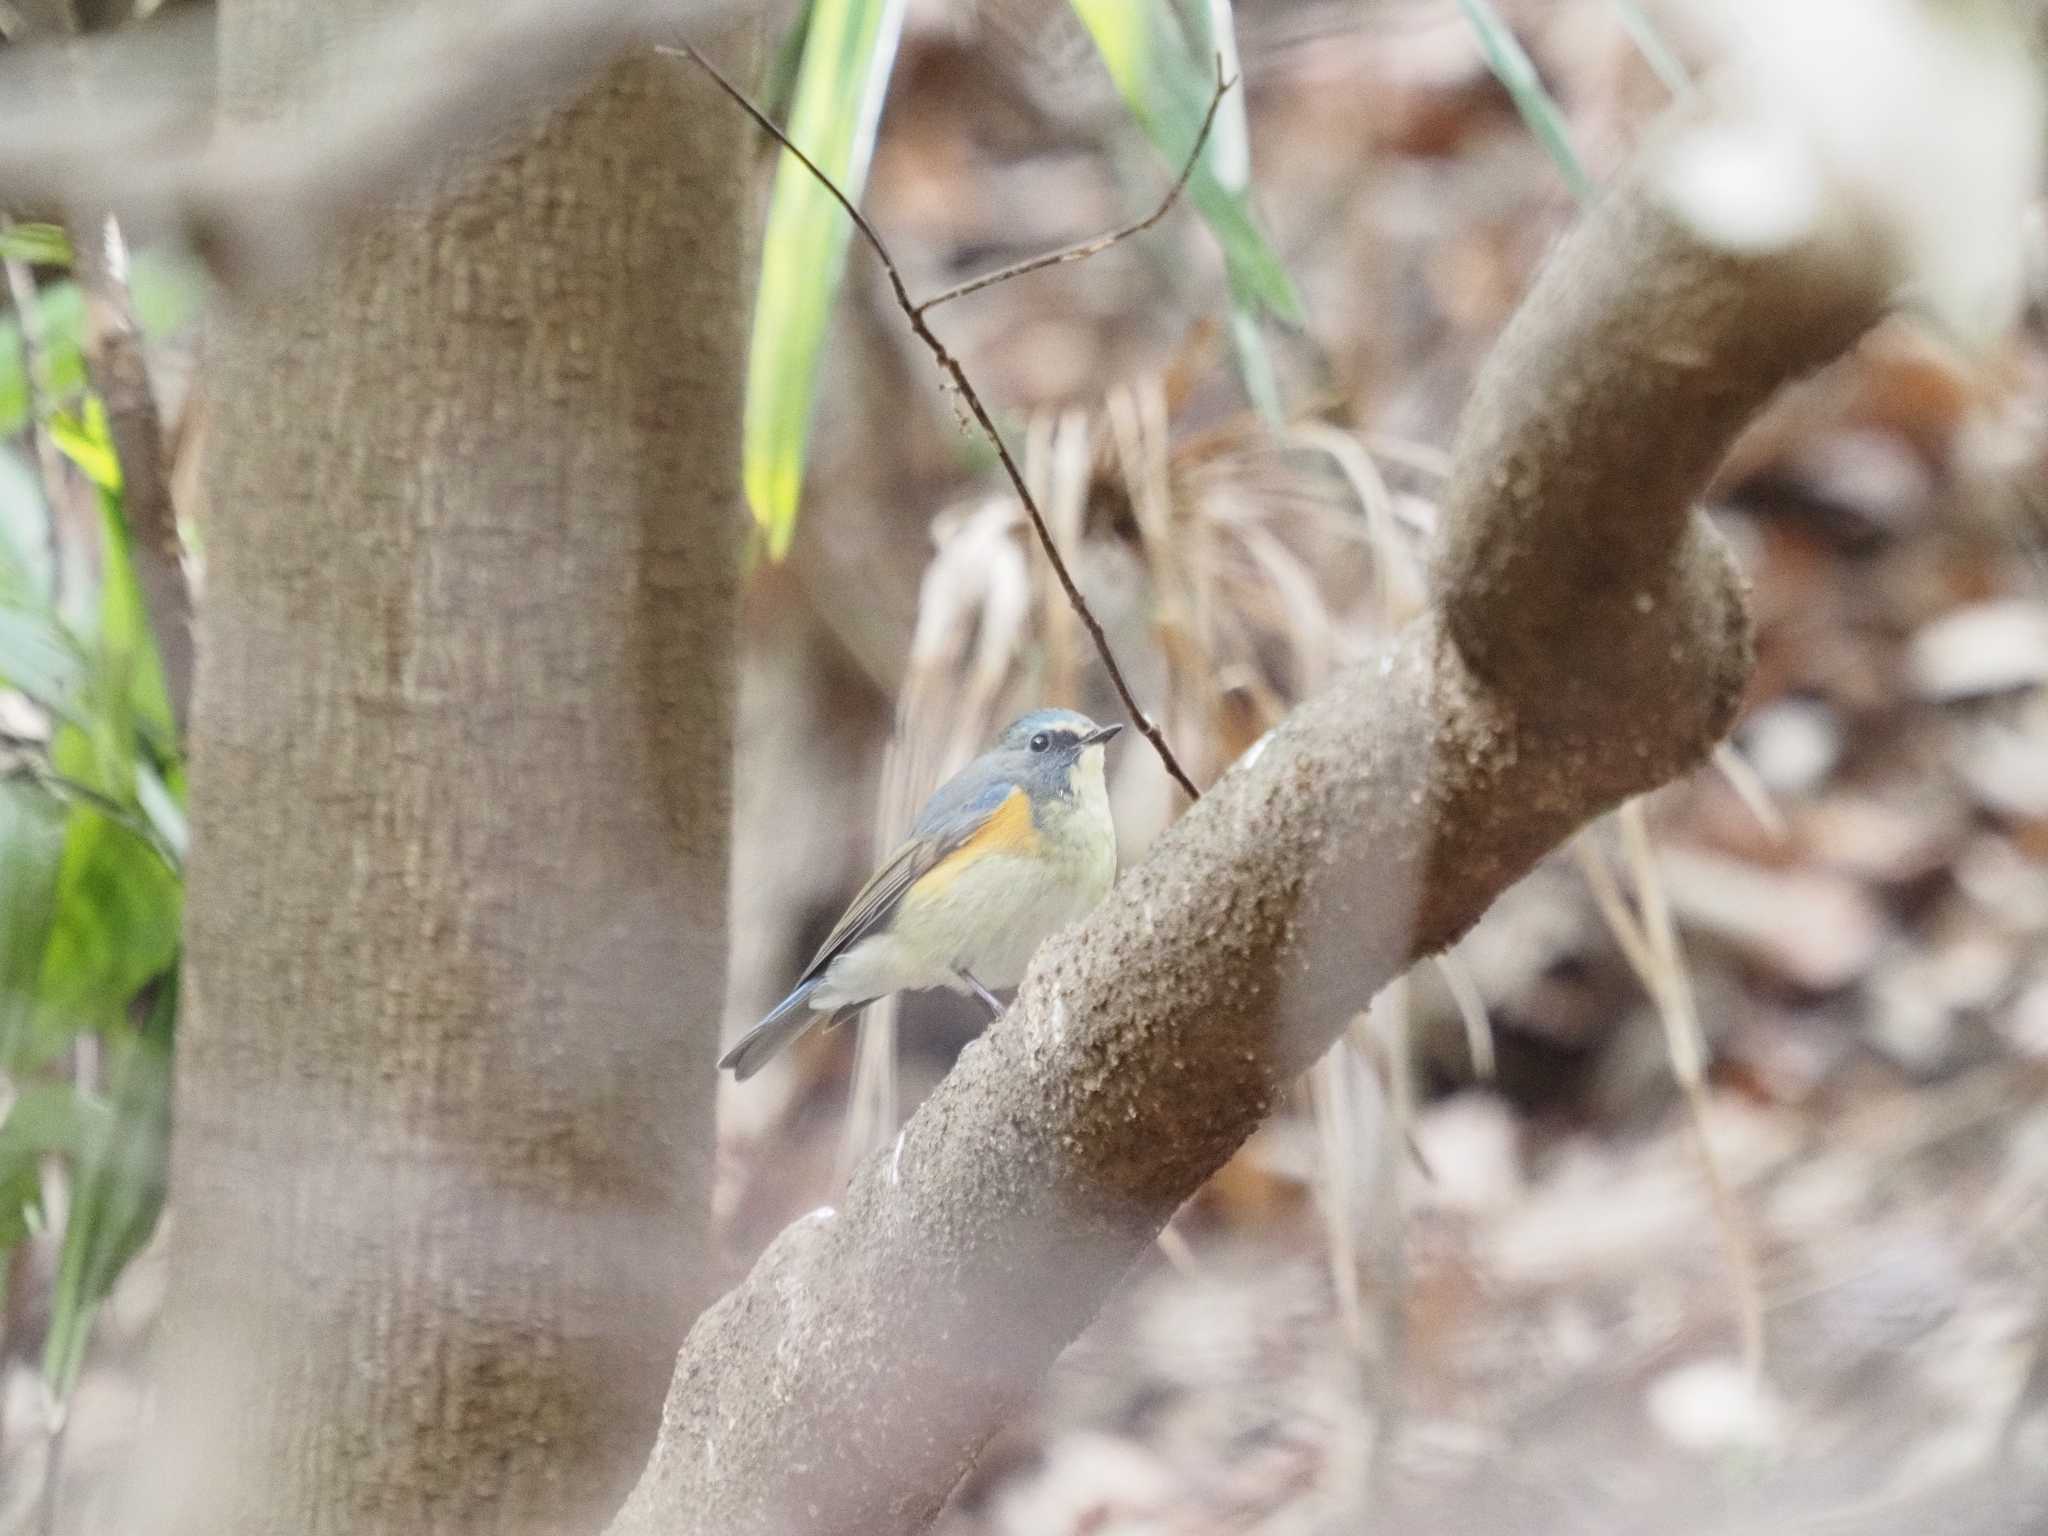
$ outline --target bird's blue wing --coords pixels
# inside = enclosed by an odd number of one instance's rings
[[[970,839],[1001,807],[1017,786],[1017,778],[1003,763],[985,761],[969,767],[937,789],[926,802],[913,825],[912,837],[942,843],[948,852]]]
[[[851,903],[806,968],[799,983],[816,978],[833,959],[883,926],[915,882],[979,831],[1010,796],[1016,785],[1009,774],[969,770],[949,781],[933,794],[917,817],[912,834],[870,878]]]

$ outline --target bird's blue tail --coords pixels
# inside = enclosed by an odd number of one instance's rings
[[[732,1070],[739,1081],[745,1081],[796,1038],[822,1019],[809,1006],[810,997],[818,985],[818,979],[814,978],[798,985],[720,1059],[719,1068]]]

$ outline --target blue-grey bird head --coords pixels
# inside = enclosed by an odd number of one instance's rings
[[[992,749],[1011,765],[1019,781],[1028,783],[1040,794],[1072,795],[1074,772],[1090,748],[1105,745],[1122,730],[1121,724],[1098,725],[1086,716],[1066,709],[1041,709],[1025,713],[1003,731]]]

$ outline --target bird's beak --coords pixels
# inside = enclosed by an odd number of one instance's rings
[[[1083,740],[1083,747],[1105,744],[1118,735],[1124,728],[1121,723],[1112,723],[1100,727]]]

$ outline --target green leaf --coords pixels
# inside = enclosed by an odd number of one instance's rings
[[[206,291],[203,270],[193,261],[143,250],[135,254],[131,270],[130,294],[145,338],[154,342],[174,335],[197,319]],[[82,295],[75,282],[65,281],[42,286],[37,302],[47,375],[56,406],[74,403],[86,384],[82,350],[86,312]],[[0,320],[0,438],[21,430],[30,420],[32,397],[18,318],[10,314]]]
[[[1177,172],[1195,145],[1216,86],[1215,50],[1209,47],[1206,21],[1200,28],[1202,49],[1193,48],[1166,0],[1071,0],[1072,8],[1087,29],[1137,124]],[[1245,184],[1231,185],[1220,172],[1232,168],[1230,136],[1212,132],[1188,185],[1188,195],[1222,246],[1233,298],[1292,326],[1302,325],[1305,315],[1292,279],[1262,232],[1247,200]],[[1222,111],[1243,111],[1226,100]]]
[[[179,946],[183,888],[156,849],[136,831],[82,802],[71,805],[51,927],[38,989],[36,1019],[22,1053],[30,1060],[43,1059],[80,1030],[108,1028],[139,990],[168,967]]]
[[[47,1052],[79,1029],[105,1027],[145,985],[169,967],[179,941],[183,890],[175,867],[184,839],[179,775],[157,778],[148,759],[138,757],[138,738],[174,741],[167,690],[130,559],[130,545],[118,493],[102,489],[103,539],[101,588],[89,672],[77,696],[79,719],[59,725],[49,747],[50,767],[56,774],[135,812],[131,823],[83,799],[70,807],[53,924],[41,979],[32,1049]],[[80,422],[87,457],[105,448],[103,416],[88,411]],[[166,845],[160,849],[144,832],[153,827]]]
[[[0,446],[0,686],[17,689],[54,713],[67,709],[84,676],[83,660],[52,609],[53,567],[48,510],[40,480],[19,454]]]
[[[4,1261],[11,1250],[40,1227],[42,1221],[40,1168],[38,1159],[29,1156],[10,1160],[0,1148],[0,1309],[5,1307],[9,1266]]]
[[[52,566],[48,509],[39,479],[19,454],[0,446],[0,603],[47,605],[51,591]]]
[[[0,1257],[42,1225],[41,1162],[51,1155],[76,1158],[94,1133],[103,1132],[106,1107],[80,1097],[69,1081],[33,1080],[23,1084],[0,1112]],[[0,1281],[4,1281],[5,1265],[0,1263]]]
[[[25,1089],[0,1127],[0,1250],[41,1221],[37,1160],[56,1151],[69,1156],[73,1177],[44,1359],[46,1383],[62,1399],[74,1386],[97,1310],[158,1219],[163,1197],[182,888],[178,875],[186,838],[167,693],[132,562],[122,503],[120,470],[100,402],[88,395],[78,413],[53,412],[51,430],[60,447],[98,487],[103,524],[99,583],[73,617],[85,646],[48,610],[47,584],[0,610],[0,667],[35,674],[21,686],[46,698],[60,718],[48,746],[48,769],[32,782],[0,781],[0,1065],[14,1075],[45,1060],[73,1033],[86,1028],[100,1034],[110,1100],[78,1099],[68,1120],[60,1120],[50,1084]],[[148,1019],[140,1028],[130,1024],[130,1004],[151,981],[158,985]],[[164,744],[163,766],[137,750],[146,737]]]
[[[95,396],[88,396],[80,413],[76,415],[60,411],[54,414],[48,424],[52,439],[60,450],[102,491],[119,492],[122,487],[120,466],[108,427],[103,403]]]
[[[1683,99],[1691,96],[1692,84],[1689,74],[1656,25],[1635,0],[1612,0],[1618,19],[1646,63],[1675,98]]]
[[[50,937],[39,984],[36,1023],[27,1050],[40,1059],[78,1031],[103,1029],[118,1021],[129,1000],[170,966],[180,941],[183,886],[167,854],[143,834],[151,821],[140,809],[132,822],[112,816],[88,800],[70,804]],[[50,744],[50,762],[54,772],[124,806],[135,806],[146,766],[134,758],[133,713],[116,676],[104,671],[95,678],[95,709],[90,730],[71,724],[60,725]]]
[[[142,1028],[115,1030],[105,1043],[110,1114],[94,1123],[78,1158],[44,1354],[44,1381],[61,1402],[76,1383],[94,1316],[128,1262],[146,1244],[161,1214],[166,1181],[170,1115],[171,1060],[179,981],[174,971],[159,984]]]
[[[1598,192],[1571,143],[1564,117],[1516,35],[1489,0],[1458,0],[1474,30],[1487,65],[1508,92],[1520,115],[1550,156],[1573,193],[1582,202],[1591,201]]]
[[[1262,326],[1263,303],[1238,272],[1231,272],[1231,335],[1241,380],[1254,407],[1269,424],[1278,427],[1285,425],[1285,412],[1273,359]],[[1211,140],[1217,177],[1227,192],[1243,194],[1250,185],[1250,136],[1244,90],[1235,90],[1219,102]],[[1213,57],[1226,80],[1240,76],[1240,70],[1231,0],[1197,0],[1189,16],[1197,54]]]
[[[759,287],[749,354],[743,447],[743,479],[749,503],[775,560],[785,555],[794,533],[816,386],[816,366],[842,278],[851,225],[833,196],[786,150],[780,155],[763,236]],[[788,135],[854,203],[860,200],[902,25],[906,0],[813,0],[798,73]]]
[[[13,1158],[58,1155],[74,1158],[82,1154],[93,1139],[104,1135],[109,1114],[106,1105],[80,1095],[71,1082],[54,1079],[32,1079],[19,1085],[11,1102],[0,1116],[0,1168]]]
[[[112,740],[124,763],[132,755],[134,730],[138,726],[147,738],[169,749],[175,740],[175,728],[159,652],[150,629],[146,604],[133,566],[132,546],[119,495],[102,491],[103,524],[102,582],[98,647],[105,682],[111,693],[108,714],[123,726]]]
[[[17,1026],[14,1057],[39,1059],[81,1029],[101,1029],[119,1020],[130,999],[169,966],[178,946],[183,893],[177,867],[183,848],[182,783],[174,764],[161,773],[137,748],[145,738],[169,748],[174,739],[168,696],[132,564],[114,457],[103,411],[92,401],[83,412],[63,422],[63,448],[101,484],[102,571],[86,653],[58,649],[69,637],[53,621],[34,638],[75,664],[62,697],[65,709],[47,749],[51,775],[84,792],[70,798],[47,941],[35,989],[34,1021],[25,1043]],[[0,667],[8,657],[8,613],[0,609]]]
[[[0,604],[0,685],[12,687],[53,713],[69,714],[87,675],[85,663],[54,619],[47,614]]]
[[[0,779],[0,1071],[11,1071],[17,1065],[39,1005],[44,963],[53,925],[59,876],[66,842],[67,810],[30,782],[16,778]]]
[[[793,107],[799,73],[809,34],[815,0],[806,1],[788,26],[771,59],[761,91],[760,106],[771,119],[779,122],[787,120]]]
[[[0,230],[0,257],[46,266],[69,266],[75,258],[68,235],[60,225],[46,223],[22,223]]]
[[[182,803],[182,786],[169,782],[148,761],[137,761],[135,786],[138,806],[174,869],[180,876],[189,850],[189,830]]]
[[[174,725],[159,653],[150,632],[146,605],[133,567],[132,542],[125,518],[118,461],[104,411],[96,397],[88,397],[83,412],[52,422],[62,448],[98,486],[102,524],[100,577],[96,603],[78,625],[88,636],[92,664],[89,700],[84,712],[99,753],[98,770],[85,782],[128,806],[134,802],[133,772],[138,731],[167,757],[175,753]]]
[[[1253,405],[1268,422],[1277,425],[1285,423],[1285,413],[1276,373],[1270,352],[1256,316],[1248,307],[1234,307],[1231,317],[1231,334],[1240,374]]]

